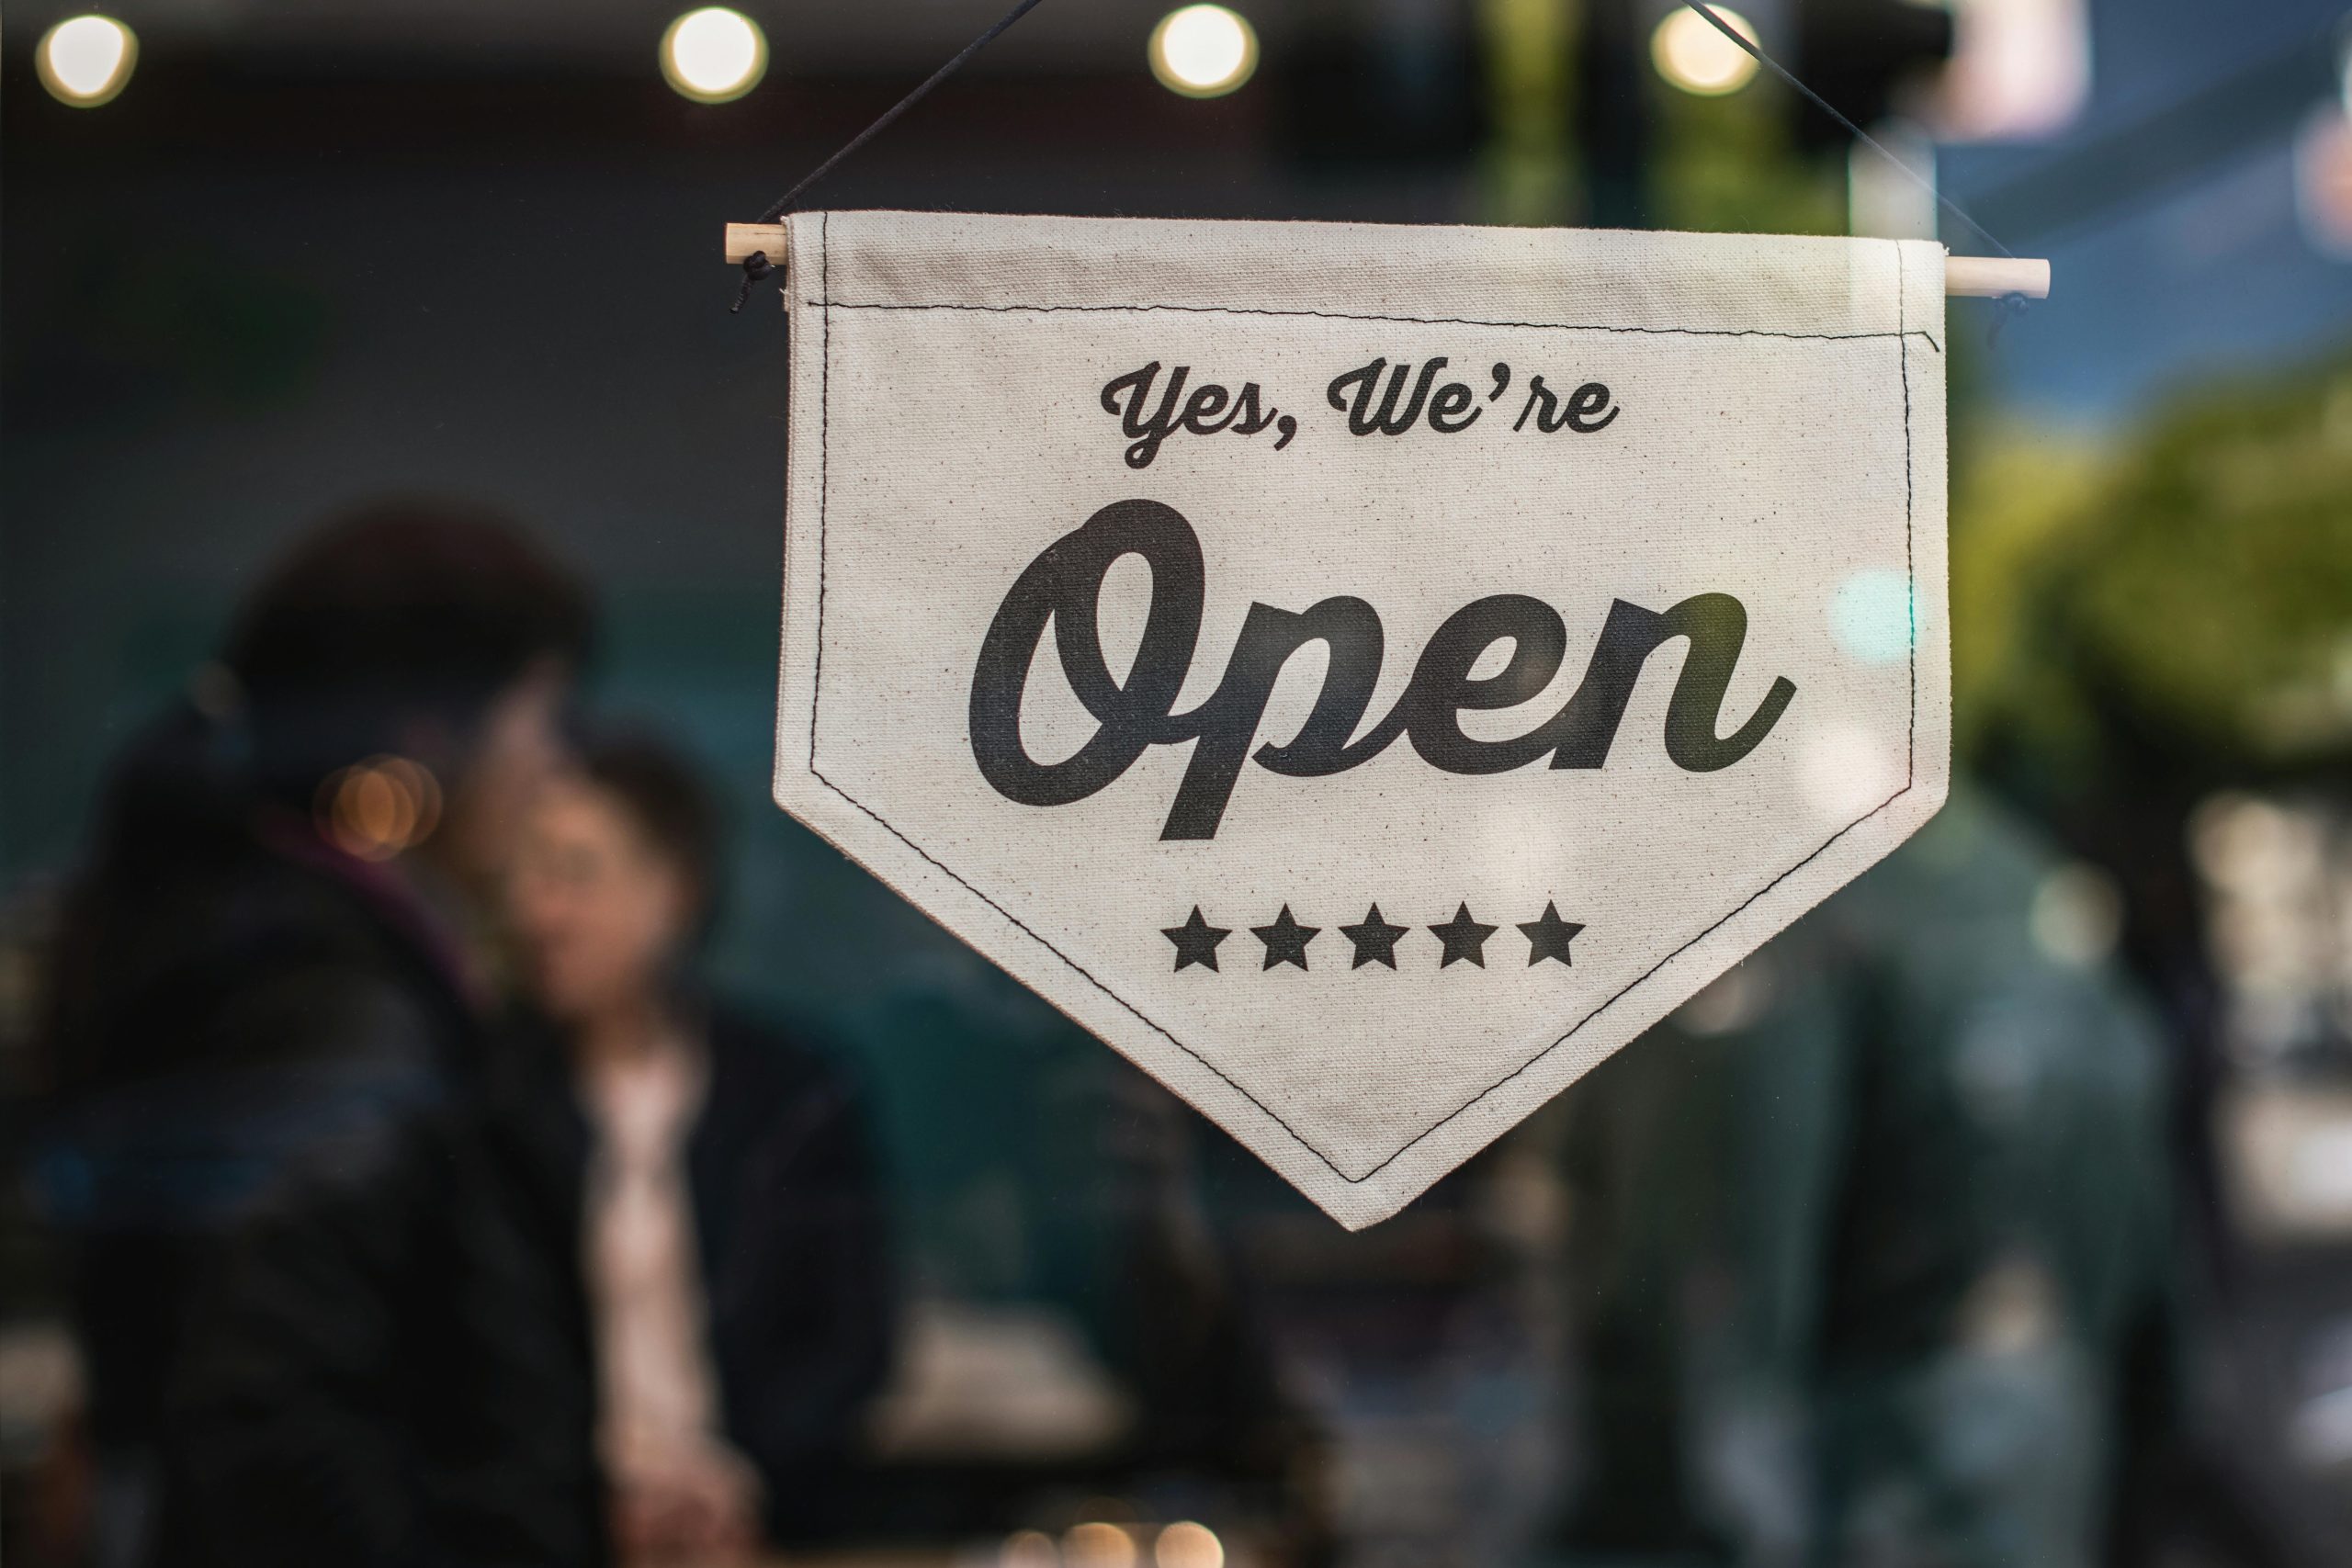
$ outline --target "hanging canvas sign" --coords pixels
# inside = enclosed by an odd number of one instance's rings
[[[1943,802],[1949,772],[1942,250],[1929,243],[1821,239],[829,212],[789,222],[790,471],[775,795],[782,806],[1240,1139],[1348,1227],[1383,1219],[1915,831]]]

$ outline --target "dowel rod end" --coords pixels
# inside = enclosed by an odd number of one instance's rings
[[[2050,297],[2052,268],[2047,258],[1953,256],[1946,260],[1946,292],[1949,297],[1999,299],[2014,295],[2038,300]]]
[[[784,224],[728,223],[725,231],[725,258],[729,265],[740,265],[755,253],[763,253],[773,265],[782,266],[786,260],[787,229]]]

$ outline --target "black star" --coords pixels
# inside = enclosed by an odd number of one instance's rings
[[[1443,947],[1440,968],[1444,967],[1464,959],[1484,968],[1483,942],[1498,928],[1477,922],[1471,916],[1464,902],[1459,906],[1456,915],[1450,921],[1428,928],[1441,938]]]
[[[1580,924],[1563,920],[1558,914],[1555,902],[1548,900],[1543,916],[1534,921],[1520,923],[1518,928],[1531,942],[1530,967],[1547,958],[1555,959],[1565,966],[1573,964],[1568,943],[1585,928]]]
[[[1177,953],[1173,969],[1180,971],[1191,964],[1201,964],[1216,972],[1219,967],[1216,949],[1229,933],[1229,929],[1211,927],[1205,920],[1199,907],[1195,904],[1187,921],[1179,927],[1163,929],[1163,932],[1175,945]]]
[[[1394,953],[1396,941],[1411,928],[1386,923],[1374,902],[1363,922],[1339,928],[1355,946],[1351,968],[1359,968],[1369,963],[1384,964],[1394,970],[1396,966]]]
[[[1307,968],[1306,948],[1321,929],[1299,925],[1285,903],[1273,924],[1251,928],[1252,932],[1265,944],[1266,952],[1262,968],[1269,970],[1280,964],[1294,964],[1303,970]]]

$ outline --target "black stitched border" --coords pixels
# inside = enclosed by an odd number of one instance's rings
[[[808,746],[809,770],[814,773],[819,702],[821,691],[823,645],[822,629],[826,591],[825,521],[829,500],[830,307],[820,316],[820,542],[819,564],[818,621],[812,683]],[[820,214],[820,295],[829,292],[830,254],[829,243],[830,214]]]
[[[1769,338],[1807,341],[1859,341],[1902,336],[1902,333],[1805,333],[1751,329],[1711,329],[1591,325],[1588,324],[1340,312],[1324,310],[1162,304],[1134,306],[925,304],[834,300],[827,298],[801,302],[825,309],[890,311],[944,310],[980,313],[1136,313],[1167,312],[1312,318],[1435,325],[1453,324],[1518,330],[1567,331],[1627,334]],[[1940,345],[1932,335],[1921,330],[1917,333],[1940,354]],[[820,295],[830,293],[820,277]]]
[[[926,862],[961,886],[1113,1000],[1239,1094],[1347,1185],[1361,1185],[1564,1045],[1595,1018],[1827,851],[1849,833],[1889,808],[1916,787],[1916,739],[1917,699],[1917,617],[1916,562],[1913,554],[1915,476],[1907,349],[1910,332],[1904,330],[1906,282],[1900,243],[1894,241],[1897,274],[1898,330],[1893,333],[1814,334],[1674,329],[1559,327],[1563,330],[1770,337],[1840,341],[1893,337],[1896,343],[1905,411],[1906,590],[1909,598],[1911,712],[1906,740],[1906,782],[1901,789],[1833,833],[1816,848],[1596,1006],[1549,1044],[1483,1089],[1359,1176],[1351,1176],[1269,1106],[1000,904],[819,771],[815,761],[816,708],[821,678],[827,514],[830,383],[830,314],[832,310],[1091,310],[1133,313],[1174,310],[1261,315],[1302,315],[1416,323],[1540,328],[1559,324],[1470,321],[1444,318],[1358,317],[1334,312],[1155,306],[1122,307],[916,306],[863,305],[823,299],[801,301],[820,310],[820,585],[811,698],[809,774]],[[820,296],[829,294],[829,236],[820,226]],[[1940,353],[1933,336],[1917,333]]]
[[[1918,695],[1917,648],[1919,634],[1917,574],[1914,538],[1915,490],[1913,454],[1912,400],[1908,378],[1908,336],[1900,336],[1899,372],[1903,394],[1904,415],[1905,499],[1906,620],[1909,633],[1910,715],[1906,729],[1906,779],[1916,781],[1916,739]],[[1907,281],[1901,243],[1894,243],[1897,276],[1898,333],[1907,321]]]

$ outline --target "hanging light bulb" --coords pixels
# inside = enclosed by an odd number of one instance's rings
[[[1696,12],[1680,6],[1662,20],[1653,33],[1651,49],[1654,64],[1665,79],[1680,89],[1704,97],[1729,95],[1747,85],[1758,71],[1758,61]],[[1737,12],[1717,5],[1710,7],[1731,28],[1753,44],[1758,37],[1752,24]]]
[[[664,77],[680,95],[701,103],[722,103],[744,96],[760,82],[767,64],[767,44],[761,28],[747,16],[725,6],[707,6],[681,15],[669,27],[661,41],[660,59]]]
[[[1148,51],[1152,70],[1161,84],[1182,96],[1206,98],[1228,94],[1245,84],[1256,68],[1259,44],[1254,30],[1245,17],[1225,6],[1194,3],[1164,16],[1151,35]]]
[[[36,51],[36,71],[44,87],[60,102],[77,107],[95,107],[112,100],[127,84],[136,60],[137,39],[130,28],[112,17],[86,13],[57,23],[41,38]]]

